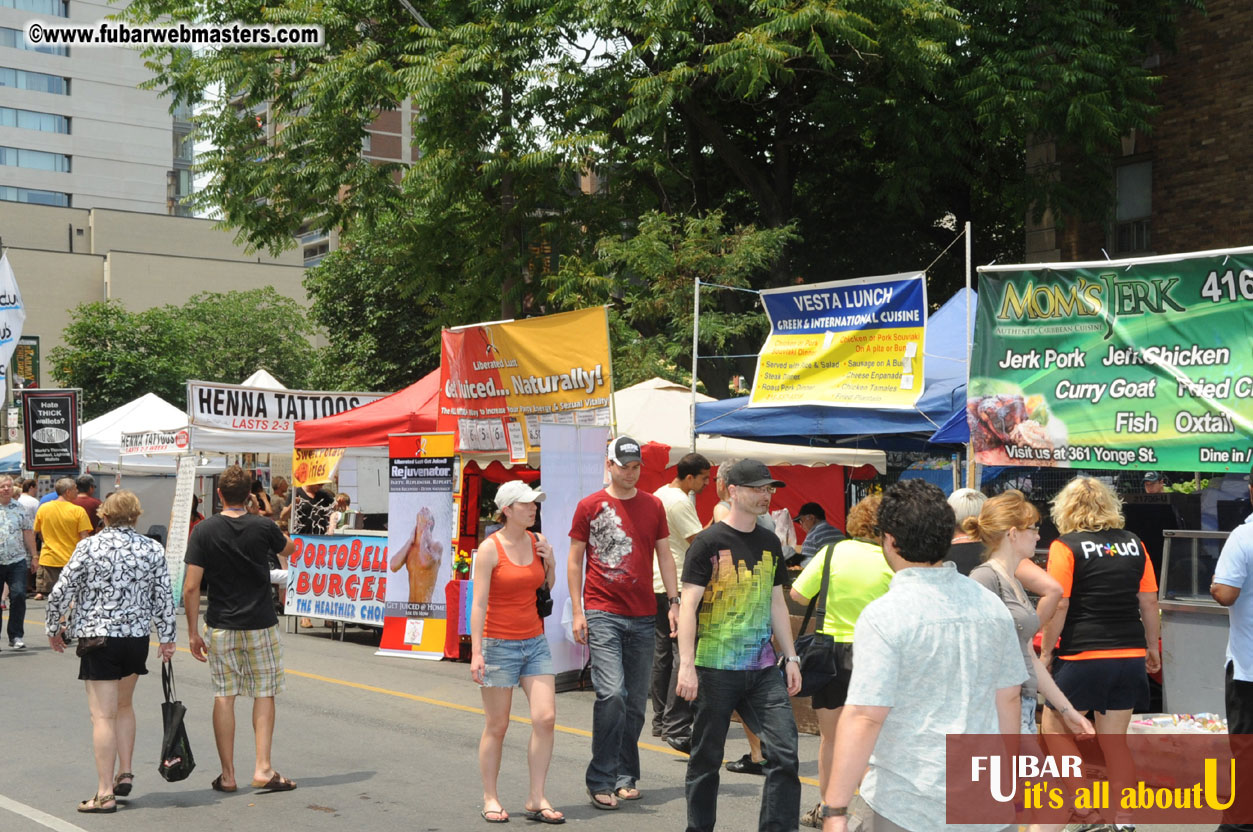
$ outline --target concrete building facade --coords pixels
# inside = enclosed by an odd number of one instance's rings
[[[192,151],[190,111],[181,107],[171,114],[171,100],[138,86],[152,77],[135,49],[32,45],[24,37],[25,24],[33,20],[52,25],[94,25],[119,10],[105,0],[0,0],[0,200],[77,208],[104,208],[190,216],[183,200],[192,193]]]
[[[75,307],[83,303],[115,298],[133,312],[164,305],[181,305],[197,292],[224,292],[269,286],[307,307],[309,302],[302,283],[304,271],[299,250],[288,250],[276,258],[248,253],[234,243],[233,233],[216,229],[212,220],[105,209],[62,208],[0,201],[0,241],[15,272],[27,314],[23,335],[39,337],[42,353],[62,344],[61,337]]]

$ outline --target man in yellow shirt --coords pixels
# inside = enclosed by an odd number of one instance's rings
[[[40,506],[35,517],[34,530],[43,534],[43,546],[37,559],[38,568],[35,600],[41,600],[51,591],[79,541],[91,534],[93,527],[85,509],[73,503],[78,494],[74,478],[64,477],[56,481],[55,488],[58,497]]]

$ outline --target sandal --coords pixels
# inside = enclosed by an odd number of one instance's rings
[[[81,813],[112,813],[116,812],[117,808],[115,797],[112,793],[103,795],[97,794],[90,799],[82,802],[77,806],[77,811]],[[110,806],[105,806],[106,802],[114,804]]]
[[[609,791],[594,792],[589,787],[588,792],[593,806],[601,810],[616,810],[620,808],[615,794]],[[613,801],[613,803],[603,802],[599,799],[603,797]]]
[[[564,815],[550,806],[532,810],[524,806],[525,816],[527,820],[548,824],[564,824],[566,821]]]
[[[638,800],[642,798],[642,793],[639,789],[632,786],[633,787],[618,787],[614,793],[619,800]]]
[[[480,814],[485,821],[489,823],[506,823],[510,820],[504,809],[502,808],[494,810],[486,809],[481,810]],[[493,814],[496,817],[488,817]]]
[[[251,786],[256,789],[269,792],[275,792],[290,791],[297,788],[297,783],[283,776],[279,772],[275,771],[272,777],[267,781],[252,780]]]
[[[216,791],[225,793],[236,792],[238,785],[226,786],[223,783],[223,776],[220,775],[211,782],[211,788]]]
[[[133,787],[134,774],[130,772],[120,772],[115,776],[113,785],[114,789],[114,794],[119,797],[129,796]]]

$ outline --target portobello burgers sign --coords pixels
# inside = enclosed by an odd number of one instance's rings
[[[968,387],[967,418],[976,457],[983,464],[1117,469],[1126,468],[1196,471],[1247,471],[1253,452],[1253,247],[1118,261],[981,268],[977,320]]]

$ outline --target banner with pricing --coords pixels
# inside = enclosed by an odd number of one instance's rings
[[[1156,469],[1180,471],[1247,471],[1253,455],[1253,350],[1253,248],[1126,260],[1037,266],[980,267],[977,321],[968,387],[967,418],[976,457],[982,464],[1069,467],[1096,469]]]
[[[901,409],[913,408],[923,390],[923,346],[927,307],[925,273],[919,272],[763,290],[761,298],[772,329],[759,354],[749,406],[812,405]]]

